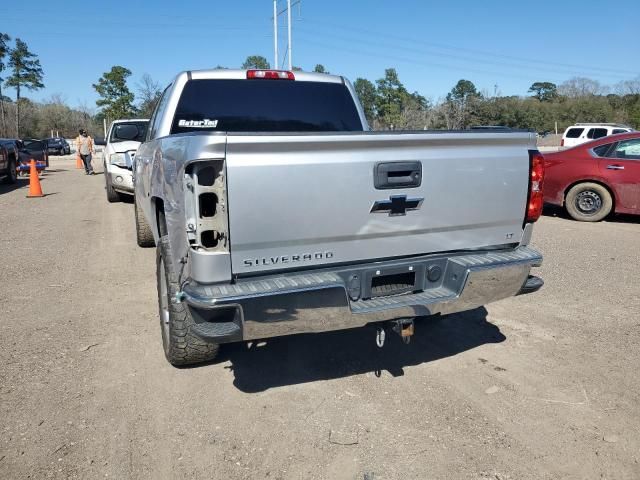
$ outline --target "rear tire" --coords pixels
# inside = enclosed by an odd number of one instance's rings
[[[576,185],[570,189],[565,198],[565,209],[572,218],[578,221],[594,222],[601,221],[611,213],[613,206],[613,200],[611,195],[607,189],[600,184],[589,182],[584,182]]]
[[[4,178],[4,182],[8,184],[15,184],[17,180],[17,168],[15,159],[11,158],[8,161],[8,167],[6,177]]]
[[[122,201],[120,193],[114,190],[112,185],[109,179],[109,176],[105,165],[104,171],[106,195],[109,203],[116,203]]]
[[[134,210],[136,229],[137,245],[143,248],[147,248],[154,247],[155,243],[152,230],[150,226],[144,217],[139,210],[137,206],[137,201],[134,195]]]
[[[157,281],[160,321],[164,353],[168,361],[175,366],[182,366],[209,361],[214,359],[220,349],[218,344],[205,342],[190,332],[190,328],[195,323],[187,306],[183,303],[178,303],[174,300],[180,288],[178,276],[173,264],[168,236],[164,236],[160,240],[157,249]]]

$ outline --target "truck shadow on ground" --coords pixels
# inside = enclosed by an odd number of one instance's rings
[[[280,337],[259,342],[224,345],[221,350],[218,362],[230,361],[229,369],[235,374],[234,385],[243,392],[254,393],[283,386],[347,377],[372,372],[378,375],[385,370],[395,377],[404,375],[405,368],[449,357],[485,344],[503,342],[506,338],[497,327],[486,320],[487,312],[484,307],[459,314],[418,318],[415,323],[415,333],[409,346],[404,344],[397,335],[389,333],[384,347],[380,349],[375,344],[375,329],[371,326],[334,332]]]

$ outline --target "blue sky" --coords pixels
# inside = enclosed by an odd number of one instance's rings
[[[374,80],[382,76],[385,68],[395,67],[406,87],[435,100],[446,94],[460,78],[471,79],[479,89],[523,96],[533,81],[561,82],[573,76],[587,76],[609,85],[640,75],[637,24],[640,14],[640,1],[618,0],[610,13],[605,2],[595,5],[588,1],[465,1],[448,2],[371,0],[304,0],[293,9],[293,63],[306,70],[321,62],[329,70],[352,79],[362,77]],[[166,0],[113,2],[29,0],[3,8],[2,25],[10,36],[22,38],[40,58],[45,74],[46,89],[25,95],[40,101],[59,93],[71,104],[95,107],[96,94],[91,85],[113,65],[122,65],[134,72],[129,82],[133,91],[142,74],[147,73],[164,86],[180,70],[225,66],[237,68],[248,55],[261,54],[273,62],[272,0]],[[286,50],[286,27],[281,16],[280,51]]]

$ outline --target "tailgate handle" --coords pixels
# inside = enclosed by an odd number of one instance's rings
[[[374,185],[376,189],[415,188],[421,186],[422,172],[422,166],[420,161],[412,161],[410,162],[386,162],[376,164],[374,168]]]

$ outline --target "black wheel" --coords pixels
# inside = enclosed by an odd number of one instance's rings
[[[565,198],[565,207],[570,216],[574,219],[580,221],[595,222],[600,221],[609,215],[613,207],[613,200],[608,190],[600,184],[587,182],[576,185],[570,189]]]
[[[17,180],[18,173],[15,159],[11,158],[8,161],[8,169],[7,174],[4,180],[5,183],[10,184],[15,184]]]
[[[147,248],[155,246],[155,242],[151,228],[144,217],[139,210],[137,206],[137,201],[134,195],[134,211],[136,227],[136,231],[137,243],[139,247]]]
[[[194,364],[212,360],[218,354],[219,344],[205,342],[190,332],[190,328],[195,323],[187,306],[183,303],[174,301],[179,290],[178,276],[173,264],[169,241],[167,235],[160,239],[157,249],[157,285],[160,320],[164,353],[167,359],[172,365],[179,366]]]
[[[115,190],[112,185],[105,165],[103,170],[105,179],[105,186],[107,199],[109,203],[114,203],[122,201],[120,193]]]

